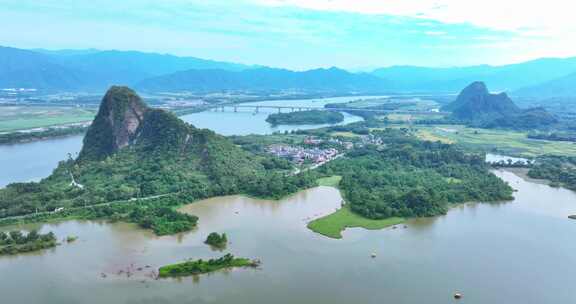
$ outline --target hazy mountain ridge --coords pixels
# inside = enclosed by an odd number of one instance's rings
[[[392,81],[394,89],[398,91],[421,92],[456,92],[468,84],[479,80],[484,82],[496,91],[513,91],[525,87],[540,84],[576,72],[576,57],[569,58],[545,58],[514,64],[498,66],[483,65],[466,67],[440,68],[434,68],[410,66],[396,66],[374,70],[372,74]]]
[[[193,69],[215,69],[232,70],[236,71],[253,68],[250,66],[232,63],[207,60],[191,57],[179,57],[171,55],[139,52],[133,51],[99,51],[99,52],[83,54],[59,56],[56,57],[57,61],[64,65],[84,72],[91,76],[91,81],[105,87],[116,84],[130,85],[150,77],[173,73],[179,71]]]
[[[83,76],[81,72],[75,70],[57,63],[53,58],[47,55],[30,51],[20,49],[5,47],[0,47],[0,88],[27,88],[50,89],[60,89],[67,90],[84,86]]]
[[[112,85],[129,85],[150,77],[191,69],[205,69],[209,68],[220,69],[240,70],[254,68],[253,66],[224,62],[208,60],[192,57],[181,57],[169,55],[131,51],[102,51],[90,49],[86,50],[63,50],[59,51],[43,50],[28,50],[6,47],[0,47],[0,88],[34,88],[43,90],[62,91],[75,91],[79,90],[96,91],[101,91]]]
[[[482,65],[465,67],[437,68],[410,66],[396,66],[377,69],[369,73],[353,73],[340,69],[315,69],[301,72],[250,65],[144,52],[88,49],[81,50],[26,50],[0,46],[0,88],[33,88],[50,91],[87,91],[100,92],[112,85],[134,85],[148,91],[158,90],[203,91],[242,90],[290,90],[344,92],[362,92],[385,93],[418,92],[437,93],[456,92],[473,81],[480,80],[486,83],[495,91],[509,91],[518,96],[539,97],[553,97],[576,96],[576,57],[566,58],[545,58],[514,64],[499,66]]]
[[[215,91],[238,90],[268,91],[281,90],[300,90],[342,92],[367,92],[378,93],[389,91],[389,81],[365,73],[355,74],[337,68],[319,69],[297,72],[283,69],[267,68],[259,68],[236,72],[220,70],[193,70],[178,72],[173,74],[156,77],[145,80],[137,84],[137,88],[148,91]]]
[[[576,97],[576,71],[574,73],[540,84],[533,86],[526,87],[513,92],[514,95],[525,97],[539,97],[543,98],[566,97]]]

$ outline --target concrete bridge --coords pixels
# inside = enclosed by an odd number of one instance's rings
[[[234,112],[238,112],[239,109],[253,109],[256,114],[262,109],[271,109],[276,110],[280,113],[284,112],[307,111],[313,110],[326,111],[349,112],[351,113],[356,112],[371,112],[385,114],[397,114],[430,115],[447,115],[447,112],[425,111],[394,110],[353,108],[342,107],[334,108],[316,107],[304,106],[285,106],[263,105],[254,105],[232,104],[225,104],[219,105],[214,110],[224,112],[228,109]]]

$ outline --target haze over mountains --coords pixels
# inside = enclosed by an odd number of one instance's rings
[[[366,73],[354,74],[338,68],[322,69],[317,69],[299,72],[282,69],[263,68],[238,71],[210,70],[189,70],[147,79],[136,84],[136,88],[148,91],[201,91],[205,92],[231,90],[271,91],[286,90],[299,90],[319,92],[350,92],[383,93],[391,87],[386,80]]]
[[[374,70],[373,74],[391,80],[396,90],[405,91],[438,92],[457,92],[462,88],[475,81],[483,81],[495,91],[509,91],[513,92],[522,88],[541,84],[576,72],[576,57],[570,58],[546,58],[515,64],[500,66],[492,66],[486,65],[465,67],[443,68],[433,68],[409,66],[398,66]],[[572,86],[576,85],[573,81]]]
[[[114,84],[132,84],[147,78],[189,69],[205,69],[242,70],[254,67],[239,64],[207,60],[191,57],[180,57],[168,55],[130,51],[65,50],[61,51],[52,51],[38,50],[34,51],[5,47],[0,47],[0,88],[32,88],[48,90],[89,90],[102,91]]]
[[[55,51],[38,49],[28,50],[0,46],[0,88],[32,88],[48,91],[90,91],[99,93],[112,85],[131,85],[148,92],[169,91],[194,91],[198,92],[299,90],[304,91],[342,93],[455,93],[473,81],[482,81],[495,91],[509,91],[513,96],[544,97],[576,96],[576,58],[546,58],[515,64],[500,66],[483,65],[466,67],[436,68],[409,66],[396,66],[377,69],[370,73],[352,73],[338,68],[320,69],[299,72],[282,69],[209,60],[192,57],[181,57],[170,55],[132,51],[70,50]]]
[[[518,96],[551,98],[552,97],[576,97],[576,72],[573,73],[550,81],[549,81],[536,85],[524,88],[514,92]]]

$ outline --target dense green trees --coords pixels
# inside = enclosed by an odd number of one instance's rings
[[[211,232],[213,233],[210,233],[205,241],[205,243],[211,246],[220,248],[225,247],[228,241],[227,237],[225,233],[219,234],[215,232]]]
[[[190,230],[195,226],[198,220],[198,217],[178,212],[171,209],[171,208],[160,205],[160,206],[137,207],[132,210],[128,216],[128,220],[139,224],[142,228],[151,229],[158,235],[164,235],[173,234]]]
[[[30,252],[57,246],[56,236],[51,232],[45,234],[41,234],[34,230],[25,235],[20,231],[0,232],[0,255],[10,255],[19,253]]]
[[[546,179],[552,181],[554,186],[564,186],[569,189],[576,191],[576,157],[562,156],[545,156],[537,159],[528,173],[531,178]]]
[[[210,259],[205,261],[201,259],[197,260],[190,260],[182,263],[164,266],[159,268],[159,277],[162,278],[195,275],[212,272],[217,270],[235,267],[258,267],[259,262],[250,260],[245,258],[237,258],[229,253],[217,259]]]
[[[536,129],[547,128],[558,123],[559,121],[555,116],[547,111],[543,108],[529,108],[531,109],[526,109],[512,115],[508,116],[489,119],[485,119],[481,121],[473,122],[472,125],[487,128],[501,128],[523,130],[532,130]]]
[[[340,186],[346,199],[350,204],[351,210],[368,218],[379,219],[396,216],[401,217],[417,217],[444,214],[451,204],[473,201],[490,201],[511,199],[512,189],[506,184],[488,171],[488,167],[484,162],[484,155],[465,153],[451,145],[422,141],[406,136],[400,131],[391,129],[375,134],[384,140],[386,148],[369,147],[349,153],[347,158],[334,161],[322,169],[326,174],[343,176]]]
[[[330,124],[342,122],[344,118],[343,114],[333,111],[329,111],[311,110],[309,111],[300,111],[287,113],[283,113],[271,114],[267,117],[266,121],[271,124],[276,125],[291,125],[314,124]]]

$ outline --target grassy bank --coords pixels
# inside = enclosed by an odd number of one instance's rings
[[[313,231],[328,237],[338,239],[342,238],[341,232],[348,228],[362,228],[372,230],[376,230],[402,223],[405,219],[396,217],[379,220],[374,220],[363,217],[352,212],[349,207],[345,205],[344,207],[333,213],[324,217],[314,220],[306,226]]]
[[[342,178],[341,176],[333,176],[329,177],[319,178],[317,181],[318,185],[320,186],[337,187]]]

